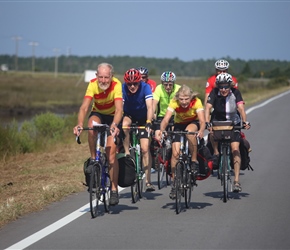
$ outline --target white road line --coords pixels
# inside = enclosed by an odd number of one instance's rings
[[[4,250],[22,250],[40,240],[50,234],[61,228],[84,214],[90,210],[90,206],[89,203],[82,207],[63,218],[50,225],[39,231],[26,238],[7,248]],[[273,101],[281,97],[290,93],[290,90],[271,98],[264,102],[258,105],[252,107],[247,110],[246,113],[248,114],[257,109],[264,106]],[[119,187],[119,191],[121,192],[124,188]]]
[[[68,224],[76,219],[89,211],[90,211],[90,204],[88,203],[82,207],[66,216],[52,224],[35,233],[28,237],[5,249],[14,250],[20,250],[24,249],[38,241],[52,233],[59,229]],[[118,189],[120,193],[124,188],[119,187]]]

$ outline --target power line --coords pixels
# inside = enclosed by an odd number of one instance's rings
[[[12,36],[12,40],[15,40],[15,71],[19,70],[18,69],[18,53],[19,41],[22,40],[22,37],[18,36],[14,36],[13,38]]]

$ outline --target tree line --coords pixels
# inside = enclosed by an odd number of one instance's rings
[[[188,61],[183,61],[177,58],[170,59],[166,58],[153,58],[141,57],[119,56],[111,56],[107,57],[97,56],[75,56],[43,57],[18,57],[7,55],[0,55],[0,65],[6,64],[9,70],[28,71],[32,71],[33,69],[38,72],[52,72],[56,71],[66,73],[81,73],[87,70],[95,70],[100,62],[106,62],[111,63],[114,67],[116,74],[123,74],[128,68],[143,66],[148,68],[150,75],[160,75],[163,71],[168,70],[174,71],[178,76],[191,77],[207,77],[215,72],[214,64],[217,59],[214,58],[205,60],[203,59]],[[270,60],[249,60],[233,59],[229,57],[225,57],[224,59],[230,62],[229,73],[238,76],[249,78],[274,78],[281,77],[289,79],[290,77],[290,61]]]

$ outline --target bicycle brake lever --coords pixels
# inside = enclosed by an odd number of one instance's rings
[[[76,136],[76,140],[78,144],[81,144],[80,137],[78,136]]]

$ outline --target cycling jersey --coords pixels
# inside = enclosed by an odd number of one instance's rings
[[[157,116],[158,117],[164,117],[166,113],[166,111],[171,99],[173,99],[173,98],[178,90],[181,86],[177,84],[174,84],[173,88],[171,93],[169,94],[166,92],[164,87],[163,84],[159,84],[156,88],[154,93],[153,94],[153,99],[158,101]]]
[[[206,84],[205,93],[209,94],[215,87],[216,77],[218,75],[211,75],[213,76],[209,77]],[[234,88],[238,88],[238,84],[237,80],[233,75],[232,78],[234,84]]]
[[[153,94],[156,88],[156,82],[153,80],[148,78],[147,83],[147,85],[148,83],[151,89],[151,90]]]
[[[236,124],[240,122],[240,117],[237,109],[237,105],[245,103],[244,102],[242,96],[239,90],[232,87],[228,95],[229,96],[222,96],[220,93],[219,89],[215,88],[209,95],[207,103],[209,103],[213,106],[214,110],[211,115],[211,119],[214,120],[224,121],[229,120],[233,121],[235,125]]]
[[[98,112],[101,114],[114,116],[115,110],[115,106],[114,101],[117,100],[122,100],[122,84],[117,78],[113,77],[111,83],[110,87],[106,90],[105,91],[99,88],[97,78],[92,79],[89,84],[86,91],[84,99],[85,98],[94,99],[91,111],[94,112]]]
[[[136,93],[131,93],[125,83],[122,85],[123,99],[124,106],[123,107],[124,113],[129,115],[136,120],[141,119],[147,118],[147,111],[146,100],[149,100],[153,98],[152,92],[150,86],[144,82],[142,80],[141,82],[138,89]]]
[[[197,113],[203,110],[204,110],[201,100],[199,98],[195,97],[190,103],[188,107],[187,108],[183,108],[181,107],[176,99],[173,99],[171,100],[167,109],[174,113],[175,110],[174,123],[181,124],[185,124],[198,120],[198,118]]]

